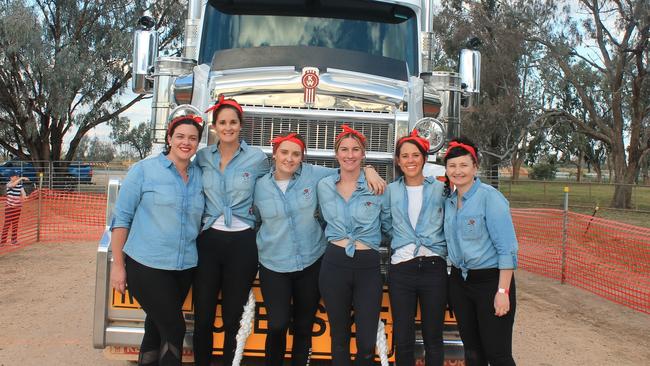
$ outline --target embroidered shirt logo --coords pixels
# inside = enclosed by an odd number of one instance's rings
[[[305,200],[307,200],[311,199],[312,194],[312,190],[309,188],[304,188],[303,192],[302,193]]]
[[[248,172],[244,172],[242,175],[242,181],[247,182],[250,180],[250,173]]]

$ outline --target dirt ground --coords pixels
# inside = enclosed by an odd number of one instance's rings
[[[92,348],[92,326],[96,243],[66,243],[62,244],[37,244],[0,256],[0,366],[59,365],[102,365],[125,366],[127,362],[106,360],[101,351]],[[517,271],[518,305],[514,339],[514,354],[518,365],[647,365],[650,359],[650,316],[610,302],[582,290],[522,271]]]

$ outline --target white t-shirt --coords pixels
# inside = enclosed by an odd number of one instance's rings
[[[233,232],[237,232],[246,230],[251,227],[236,217],[237,216],[232,216],[231,226],[229,227],[226,226],[225,223],[224,215],[220,215],[212,225],[211,228],[222,231]]]
[[[275,181],[277,185],[283,193],[286,193],[290,180],[288,179],[286,180],[275,180]]]
[[[415,230],[422,206],[423,198],[423,185],[417,186],[406,186],[408,198],[408,212],[410,223],[414,230]],[[413,253],[416,247],[415,243],[411,243],[397,249],[391,257],[391,264],[396,264],[407,261],[420,256],[435,256],[436,254],[422,245],[414,257]]]

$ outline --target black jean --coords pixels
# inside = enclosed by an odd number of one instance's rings
[[[210,365],[212,360],[213,344],[213,334],[216,330],[214,324],[219,294],[221,294],[221,312],[223,323],[224,336],[223,355],[223,365],[231,365],[236,347],[236,337],[244,307],[248,299],[249,292],[258,270],[258,262],[255,232],[251,229],[238,232],[227,232],[208,228],[197,237],[198,265],[194,275],[193,290],[194,309],[195,313],[194,346],[195,364],[199,366]]]
[[[463,279],[460,269],[452,268],[450,279],[450,303],[457,319],[460,335],[464,345],[465,355],[465,362],[467,366],[480,366],[489,365],[493,366],[508,365],[516,365],[512,356],[512,332],[516,308],[516,289],[514,275],[509,289],[510,309],[506,315],[499,317],[495,316],[494,299],[498,289],[499,270],[495,268],[491,269],[470,270],[467,279]]]
[[[351,365],[350,352],[351,328],[352,320],[351,313],[353,309],[356,329],[355,335],[357,352],[354,364],[358,366],[373,364],[374,354],[381,303],[383,282],[380,271],[380,254],[374,250],[356,250],[353,258],[348,257],[345,253],[345,249],[333,244],[329,244],[324,255],[319,278],[320,289],[325,305],[330,326],[332,361],[332,366],[343,366]]]
[[[394,336],[396,351],[396,366],[411,366],[415,364],[415,320],[418,303],[420,307],[423,340],[425,349],[425,362],[426,366],[443,365],[444,361],[443,336],[444,318],[447,301],[447,287],[448,281],[446,261],[440,257],[418,257],[411,260],[390,266],[389,287],[390,300],[392,312]]]
[[[182,357],[182,347],[186,329],[182,309],[183,304],[191,285],[193,269],[181,270],[164,270],[152,268],[141,264],[126,255],[125,260],[128,290],[138,302],[146,313],[144,328],[145,332],[142,340],[138,362],[139,365],[180,366]]]
[[[300,271],[285,273],[275,272],[260,265],[260,283],[268,318],[268,330],[265,346],[265,365],[270,366],[276,366],[283,365],[286,347],[286,335],[291,321],[293,334],[291,362],[292,366],[303,366],[307,364],[311,345],[313,323],[320,298],[320,293],[318,289],[318,279],[321,263],[320,259],[315,263]]]

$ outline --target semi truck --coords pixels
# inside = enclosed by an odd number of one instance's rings
[[[270,138],[290,130],[299,133],[307,140],[307,162],[335,167],[334,142],[342,124],[347,124],[368,136],[366,158],[389,183],[394,177],[393,158],[395,141],[415,128],[430,141],[430,163],[436,162],[446,141],[460,134],[460,111],[477,104],[480,88],[480,52],[470,47],[459,52],[457,72],[435,70],[432,56],[437,43],[432,32],[435,0],[188,0],[182,56],[166,57],[157,55],[158,37],[152,17],[142,16],[134,35],[133,72],[133,92],[152,96],[151,126],[154,143],[164,144],[167,119],[188,111],[202,115],[209,122],[211,117],[202,113],[221,95],[237,100],[244,108],[241,136],[249,144],[271,154]],[[111,256],[110,231],[106,230],[98,246],[93,338],[94,347],[104,349],[107,357],[135,360],[143,332],[144,314],[132,296],[115,292],[109,285]],[[253,331],[246,344],[245,356],[263,358],[266,321],[264,304],[257,282],[253,289],[256,304]],[[328,319],[321,305],[314,326],[312,360],[330,359]],[[452,312],[448,312],[445,321],[445,353],[449,363],[456,364],[463,358],[462,347]],[[385,290],[381,319],[384,324],[389,360],[394,360],[390,304]],[[184,359],[191,360],[192,308],[191,292],[183,307],[187,325]],[[107,223],[119,189],[119,181],[110,181],[108,190]],[[216,355],[223,340],[218,315],[214,333]]]

